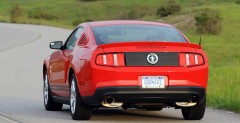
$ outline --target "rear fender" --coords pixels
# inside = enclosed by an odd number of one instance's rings
[[[43,80],[45,77],[44,76],[45,72],[44,69],[44,65],[46,67],[46,71],[48,75],[49,78],[50,74],[50,69],[49,65],[50,67],[49,60],[50,58],[49,57],[47,58],[43,61],[43,67],[42,71],[43,75]]]

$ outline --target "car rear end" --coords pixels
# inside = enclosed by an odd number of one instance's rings
[[[92,70],[91,82],[89,82],[89,91],[86,93],[88,97],[93,97],[88,103],[96,105],[102,104],[103,101],[107,98],[112,98],[115,102],[132,103],[167,103],[165,105],[176,106],[176,102],[186,102],[193,101],[197,102],[202,100],[205,96],[205,91],[207,87],[208,67],[206,55],[199,46],[185,43],[171,43],[167,42],[159,43],[161,42],[147,43],[136,42],[134,43],[129,43],[107,44],[98,47],[93,54],[91,62]],[[154,64],[149,63],[147,59],[148,55],[152,53],[158,55],[158,62]]]
[[[91,78],[82,92],[83,101],[87,104],[97,106],[111,107],[138,108],[150,109],[155,108],[160,109],[166,107],[173,107],[177,108],[194,106],[203,102],[205,99],[208,77],[208,60],[206,55],[199,45],[191,44],[187,40],[182,34],[178,33],[184,38],[184,41],[162,41],[157,39],[134,41],[110,42],[99,44],[93,53],[91,59]],[[127,36],[128,31],[116,32],[114,34]],[[97,42],[96,34],[95,37]]]

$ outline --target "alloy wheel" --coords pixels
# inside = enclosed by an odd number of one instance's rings
[[[45,106],[48,102],[49,95],[48,90],[49,92],[48,87],[49,89],[48,84],[48,78],[46,73],[44,83],[44,100]]]
[[[76,93],[75,82],[76,81],[72,80],[71,87],[71,91],[70,102],[71,110],[72,114],[74,114],[76,106]]]

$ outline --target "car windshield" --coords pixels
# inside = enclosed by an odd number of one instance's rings
[[[166,42],[187,42],[186,40],[180,32],[176,29],[172,27],[167,26],[149,25],[112,25],[108,26],[99,26],[93,27],[93,31],[96,41],[97,45],[112,43],[119,42]]]

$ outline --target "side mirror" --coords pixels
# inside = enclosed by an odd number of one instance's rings
[[[55,42],[51,42],[49,46],[51,49],[56,49],[61,50],[63,43],[62,41],[53,41]]]

